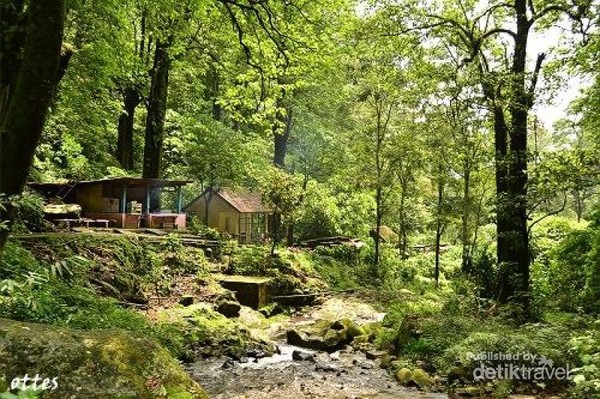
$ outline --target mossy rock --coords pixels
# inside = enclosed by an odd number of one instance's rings
[[[366,335],[366,331],[351,320],[349,319],[344,319],[340,322],[345,326],[346,330],[346,335],[350,338],[352,338],[363,335]]]
[[[363,328],[359,326],[350,319],[336,320],[338,321],[318,320],[313,324],[308,326],[304,326],[298,329],[288,331],[287,335],[288,343],[294,345],[306,348],[330,352],[334,352],[350,344],[363,344],[369,342],[370,337]]]
[[[5,392],[9,389],[9,385],[6,380],[4,376],[0,376],[0,392]]]
[[[430,375],[421,369],[415,369],[412,374],[412,379],[417,386],[422,389],[428,388],[434,384],[434,381]]]
[[[409,385],[412,380],[412,372],[410,369],[406,368],[401,368],[396,372],[395,376],[399,383],[403,385]]]
[[[43,378],[57,378],[58,388],[53,391],[45,391],[40,397],[51,399],[77,398],[96,399],[121,399],[130,398],[151,399],[155,398],[192,399],[203,399],[208,398],[199,385],[193,381],[165,349],[152,340],[135,336],[131,333],[118,330],[107,330],[92,332],[87,332],[52,326],[0,319],[0,378],[10,382],[16,377],[39,374]]]
[[[311,325],[302,327],[297,329],[287,331],[287,341],[289,344],[306,348],[323,351],[331,353],[342,348],[352,342],[352,338],[347,335],[347,327],[340,321],[333,322],[326,320],[319,320]]]
[[[369,338],[369,342],[375,342],[375,339],[376,341],[378,335],[382,334],[384,330],[380,322],[371,322],[371,323],[367,323],[361,326],[362,328],[368,336]]]
[[[385,369],[392,367],[392,364],[396,358],[395,356],[387,355],[385,356],[383,356],[380,360],[380,368]]]
[[[459,384],[459,385],[466,384],[473,382],[474,378],[473,375],[473,371],[463,366],[458,366],[451,369],[448,373],[447,379],[448,385],[452,385]]]
[[[425,389],[433,385],[434,381],[426,372],[421,369],[416,369],[412,371],[407,368],[401,368],[395,373],[396,378],[401,385],[411,387],[417,387],[421,389]]]
[[[359,335],[353,338],[353,344],[365,344],[369,342],[370,340],[370,336],[365,334],[361,335]]]
[[[208,304],[199,303],[186,307],[170,309],[159,313],[159,321],[157,328],[162,331],[168,346],[180,359],[189,362],[204,358],[225,355],[236,359],[245,357],[249,350],[262,351],[268,354],[274,353],[276,349],[274,345],[253,336],[246,327],[216,311]]]

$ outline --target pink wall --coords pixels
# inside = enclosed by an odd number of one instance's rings
[[[93,219],[107,219],[111,221],[109,226],[120,228],[135,228],[142,227],[161,228],[159,220],[161,216],[166,216],[175,217],[175,221],[174,223],[177,229],[185,229],[186,225],[186,214],[162,213],[157,213],[149,214],[149,223],[144,227],[144,219],[145,215],[102,212],[85,212],[82,217]],[[141,224],[137,222],[141,220]]]

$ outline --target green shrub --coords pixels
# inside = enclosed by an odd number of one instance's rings
[[[570,350],[578,359],[578,367],[573,369],[575,386],[571,391],[569,397],[579,399],[600,397],[600,333],[596,330],[587,330],[585,334],[574,337],[569,341]]]
[[[533,269],[533,278],[535,292],[547,299],[548,305],[562,310],[574,312],[581,311],[599,313],[600,309],[600,258],[600,232],[594,228],[589,228],[584,230],[574,230],[568,234],[553,248],[547,251],[547,259],[543,262],[535,263]]]
[[[360,260],[360,253],[358,249],[350,246],[341,245],[329,248],[323,247],[319,247],[310,253],[310,260],[314,268],[319,275],[328,282],[331,288],[343,290],[344,289],[350,289],[360,287],[358,281],[364,279],[365,265]]]
[[[13,232],[17,233],[34,232],[41,231],[44,224],[44,200],[40,195],[26,188],[23,193],[10,199],[11,205],[16,209],[15,217],[13,221]]]
[[[208,227],[202,222],[200,218],[196,216],[192,216],[186,223],[187,228],[195,234],[203,238],[215,240],[219,240],[223,239],[221,232],[216,229]]]
[[[465,271],[471,280],[476,285],[477,289],[476,295],[483,298],[496,298],[498,293],[497,277],[498,277],[497,263],[495,258],[495,254],[492,254],[490,248],[486,246],[479,249],[475,252],[472,262]]]

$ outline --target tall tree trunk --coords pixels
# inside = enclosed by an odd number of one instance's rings
[[[219,121],[223,121],[223,113],[222,106],[218,102],[219,93],[220,89],[220,78],[218,70],[212,65],[207,71],[204,96],[205,100],[210,102],[212,104],[211,111],[213,119]],[[215,57],[215,62],[217,61]]]
[[[465,161],[464,171],[463,176],[464,176],[463,187],[463,205],[461,237],[462,245],[462,270],[465,271],[469,270],[471,261],[470,254],[469,226],[470,202],[470,174],[471,172],[467,161]]]
[[[510,155],[507,160],[509,177],[507,191],[506,206],[502,207],[506,230],[506,246],[499,261],[501,274],[498,300],[503,303],[511,301],[521,306],[525,314],[529,314],[529,268],[530,264],[529,239],[527,224],[527,183],[528,179],[527,170],[528,163],[527,144],[527,126],[528,112],[531,107],[531,98],[525,86],[525,73],[527,57],[526,51],[529,31],[531,25],[527,18],[526,11],[526,0],[515,0],[515,9],[517,14],[515,44],[511,77],[511,102],[509,108],[511,118],[510,141]]]
[[[508,136],[508,128],[506,123],[503,109],[498,105],[494,104],[493,107],[495,146],[495,171],[496,193],[496,224],[497,246],[497,259],[499,265],[507,261],[509,257],[509,247],[508,220],[512,211],[508,195],[508,170],[507,166]],[[505,284],[500,280],[500,285]],[[504,278],[501,274],[500,279]]]
[[[170,62],[169,53],[170,43],[159,40],[156,45],[149,98],[148,99],[148,108],[146,124],[145,137],[143,169],[143,178],[160,178],[162,175],[162,156],[164,136],[165,116],[167,107],[168,85]],[[160,197],[158,193],[154,193],[151,197],[150,212],[155,211],[160,209]]]
[[[124,108],[119,118],[118,127],[118,136],[116,157],[123,169],[128,170],[133,170],[134,166],[133,151],[133,132],[135,113],[136,108],[141,101],[141,96],[137,89],[130,87],[126,87],[123,96],[124,104],[123,102]]]
[[[406,208],[406,201],[408,186],[408,179],[401,179],[401,191],[399,215],[399,245],[400,257],[405,260],[407,253],[407,248],[408,242],[407,235]]]
[[[381,235],[381,229],[383,217],[383,190],[379,184],[376,189],[376,193],[375,197],[376,203],[376,222],[374,238],[374,257],[373,262],[374,270],[374,274],[376,277],[380,277],[379,273],[380,257]]]
[[[485,194],[483,192],[478,202],[475,218],[474,230],[472,235],[472,239],[469,250],[470,250],[469,258],[472,260],[473,259],[475,250],[477,246],[478,237],[479,229],[481,225],[482,214],[483,208],[483,203],[485,198]]]
[[[287,148],[288,142],[292,128],[292,111],[291,107],[286,108],[284,113],[278,113],[278,121],[285,126],[282,132],[281,132],[277,123],[273,128],[274,140],[274,155],[273,162],[275,166],[281,169],[285,168],[285,159],[287,152]],[[277,233],[273,243],[273,252],[275,248],[275,241],[280,239],[281,231],[282,228],[281,215],[275,212],[274,217],[274,233]],[[293,243],[294,231],[294,226],[292,224],[288,226],[288,230],[286,234],[288,243]],[[281,100],[278,100],[278,107],[281,106]]]
[[[278,125],[273,128],[274,138],[274,157],[273,162],[275,166],[283,169],[285,166],[285,159],[287,152],[287,147],[292,127],[292,111],[291,107],[287,107],[284,113],[278,114],[278,121],[285,126],[282,132],[280,130]]]
[[[582,193],[578,190],[574,190],[573,195],[574,195],[575,205],[576,218],[578,223],[581,221],[583,213],[584,207],[584,199]]]
[[[4,2],[0,9],[0,36],[2,40],[0,47],[0,193],[8,197],[20,194],[24,187],[42,131],[49,106],[59,79],[64,73],[59,72],[59,67],[65,16],[65,0],[31,0],[27,9],[27,21],[25,27],[20,26],[23,10],[23,1],[13,1]],[[6,201],[2,201],[5,210],[0,210],[0,220],[12,221],[13,209]],[[4,246],[10,231],[0,228],[0,252]]]
[[[204,192],[204,198],[205,202],[203,220],[203,224],[207,227],[209,227],[209,211],[210,203],[217,192],[219,190],[217,190],[213,187],[208,187]]]
[[[441,176],[442,168],[439,168],[440,176],[438,177],[437,192],[436,221],[435,251],[435,267],[434,278],[437,286],[439,286],[440,266],[440,252],[441,240],[444,230],[444,223],[442,219],[443,215],[442,213],[444,189],[444,184],[443,180]]]
[[[279,213],[277,205],[276,207],[275,205],[273,216],[272,241],[271,245],[271,249],[270,253],[272,257],[273,256],[275,255],[275,251],[280,239],[281,218],[281,214]]]

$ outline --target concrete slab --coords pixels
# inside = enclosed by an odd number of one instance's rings
[[[265,277],[257,277],[233,275],[223,275],[218,278],[221,285],[225,288],[234,292],[237,300],[243,305],[256,309],[266,306],[269,302],[268,283],[273,279]]]

